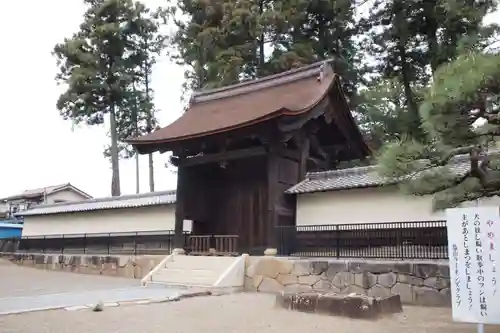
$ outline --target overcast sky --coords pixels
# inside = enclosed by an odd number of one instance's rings
[[[2,5],[3,16],[0,25],[3,45],[0,60],[3,65],[2,75],[0,123],[0,143],[3,152],[0,164],[0,197],[16,194],[24,190],[69,182],[96,197],[110,195],[111,164],[103,157],[102,152],[108,141],[104,128],[77,126],[72,133],[71,122],[63,121],[54,105],[63,88],[56,86],[54,78],[57,71],[55,60],[51,54],[54,45],[77,30],[85,9],[81,0],[53,0],[41,1],[29,0],[25,1],[5,1]],[[160,124],[164,126],[177,118],[182,112],[180,97],[183,74],[182,69],[162,58],[154,69],[152,83],[156,92],[155,97],[156,106],[160,109],[159,116]],[[163,167],[167,156],[155,154],[155,181],[157,190],[175,189],[175,174]],[[122,194],[135,193],[135,161],[121,160],[120,169]],[[148,192],[147,156],[141,156],[141,192]],[[165,0],[143,0],[148,6],[155,7],[164,4]],[[500,23],[500,15],[496,13],[488,18]]]
[[[81,126],[71,132],[71,122],[62,120],[55,106],[56,101],[62,90],[53,79],[57,71],[55,59],[51,54],[54,45],[77,30],[85,9],[81,0],[53,0],[41,1],[29,0],[25,1],[7,1],[2,4],[3,17],[0,23],[2,34],[2,51],[0,55],[0,63],[4,63],[2,72],[3,80],[0,94],[2,101],[0,117],[0,143],[3,152],[0,164],[0,198],[28,189],[70,182],[93,196],[106,196],[110,194],[111,166],[102,154],[103,148],[109,141],[103,128]],[[163,59],[155,66],[152,80],[156,105],[160,109],[159,116],[161,125],[170,123],[181,114],[180,87],[183,81],[183,73],[181,68]],[[155,159],[155,181],[157,190],[174,189],[176,185],[174,174],[163,167],[167,156],[156,154]],[[122,194],[135,193],[135,160],[122,161],[120,166]],[[141,156],[141,191],[148,192],[147,156]],[[161,0],[145,0],[145,4],[155,7],[166,2]]]

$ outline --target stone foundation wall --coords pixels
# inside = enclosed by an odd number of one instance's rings
[[[143,277],[164,259],[165,255],[153,255],[135,256],[113,255],[109,256],[105,255],[97,255],[41,254],[0,253],[0,257],[13,263],[22,266],[51,270],[87,274],[114,276],[139,279]]]
[[[399,294],[404,304],[410,304],[432,306],[450,306],[451,299],[448,262],[382,261],[356,260],[296,260],[284,258],[266,257],[248,257],[246,264],[245,290],[264,292],[297,291],[327,291],[344,294],[352,293],[363,294],[375,297],[385,297],[395,294]]]

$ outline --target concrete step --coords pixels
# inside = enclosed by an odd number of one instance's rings
[[[180,265],[184,267],[195,267],[199,269],[210,269],[213,267],[228,267],[238,258],[236,257],[200,256],[187,256],[184,255],[180,256],[174,256],[172,260],[166,264],[169,266],[173,264],[176,266]]]
[[[198,285],[205,285],[209,286],[214,284],[221,275],[217,272],[206,270],[186,270],[170,269],[166,268],[158,271],[153,277],[153,282],[161,282],[169,284],[175,284]]]
[[[166,264],[164,268],[175,269],[181,269],[186,270],[193,269],[204,270],[225,271],[232,263],[220,262],[210,262],[210,261],[199,264],[194,262],[179,260],[181,261],[173,261]]]
[[[198,256],[197,256],[175,255],[162,267],[152,275],[151,283],[160,283],[170,285],[201,286],[212,286],[235,261],[239,259],[236,257]]]

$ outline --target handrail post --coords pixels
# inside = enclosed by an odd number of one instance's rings
[[[334,228],[335,236],[336,258],[339,259],[340,257],[340,234],[339,225],[335,225],[335,230]]]
[[[83,253],[86,254],[87,252],[87,236],[86,232],[83,236]]]
[[[134,256],[137,256],[137,240],[138,234],[136,231],[134,238]]]

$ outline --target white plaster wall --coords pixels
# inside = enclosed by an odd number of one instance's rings
[[[69,190],[64,190],[53,193],[47,195],[47,204],[57,203],[58,201],[56,200],[65,201],[79,201],[83,200],[88,199],[87,197],[83,196],[76,192]]]
[[[55,235],[68,234],[97,233],[132,232],[143,231],[157,231],[174,230],[175,222],[175,205],[167,205],[165,206],[155,206],[136,208],[118,209],[114,209],[99,211],[33,216],[25,216],[23,232],[23,236]],[[184,227],[185,231],[191,231],[191,223],[185,220]]]
[[[310,193],[297,195],[297,225],[315,225],[338,224],[371,223],[417,221],[445,220],[444,211],[432,212],[432,198],[404,195],[392,186],[384,188],[369,188]],[[495,197],[482,200],[480,205],[500,205],[500,197]],[[464,205],[471,205],[471,202]]]

